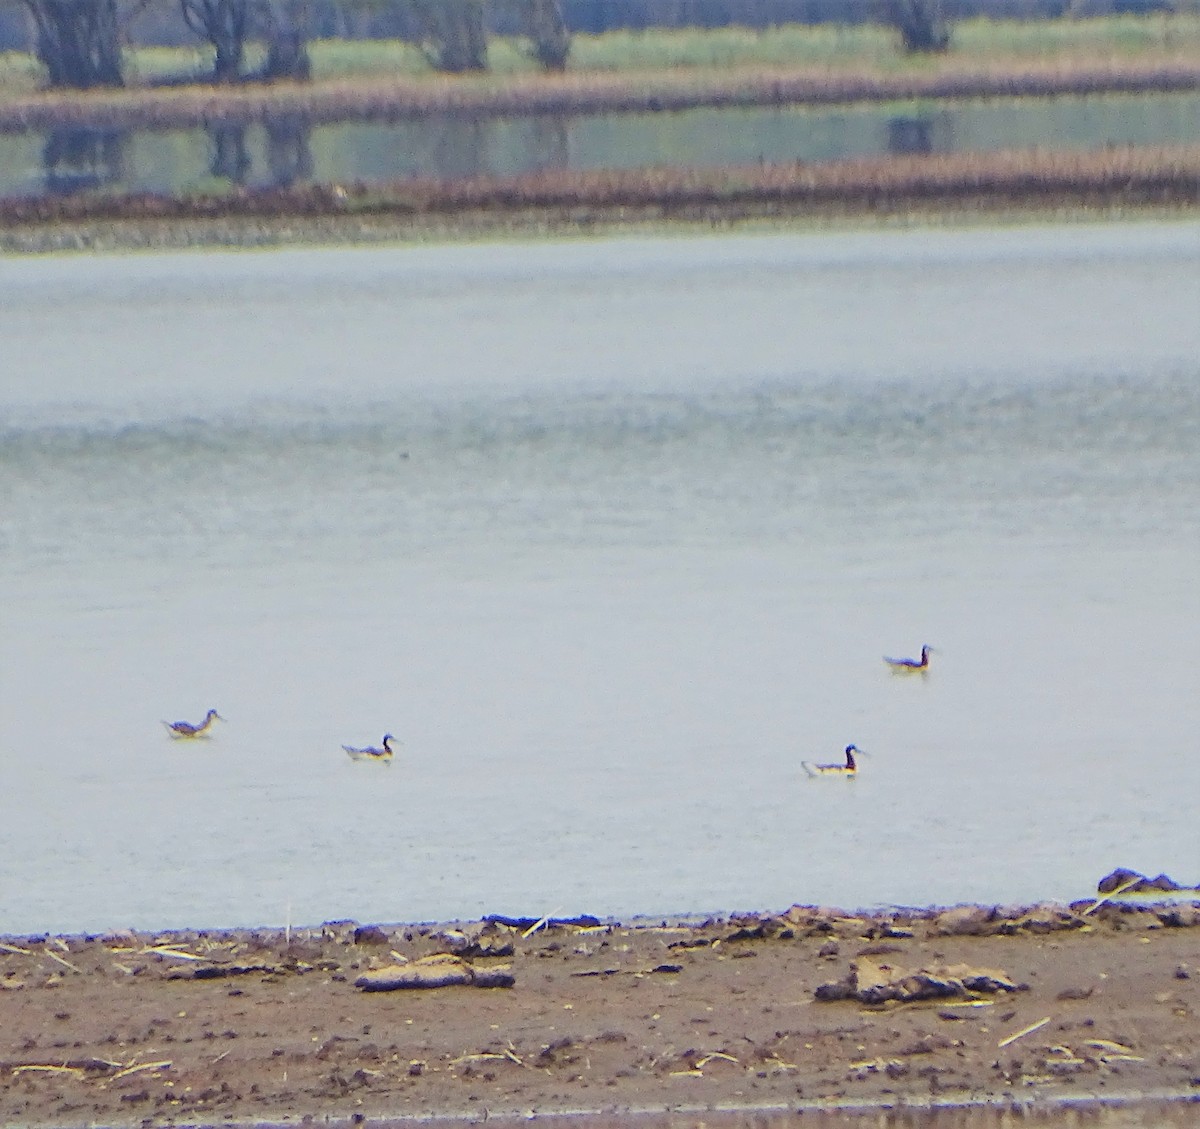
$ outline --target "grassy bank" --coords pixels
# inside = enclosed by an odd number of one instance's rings
[[[254,119],[272,112],[304,111],[314,122],[439,112],[486,113],[571,113],[629,109],[668,109],[700,105],[761,104],[1140,90],[1194,89],[1200,86],[1200,16],[1179,14],[1031,23],[973,20],[958,25],[952,50],[942,56],[904,56],[887,28],[791,25],[758,33],[742,29],[655,31],[576,37],[570,67],[565,75],[541,74],[515,41],[495,40],[490,52],[491,73],[456,77],[433,74],[417,50],[404,42],[326,41],[312,44],[315,81],[300,85],[156,88],[151,84],[166,75],[201,72],[207,64],[202,51],[138,49],[129,58],[130,86],[123,91],[41,92],[38,69],[26,55],[0,56],[0,129],[18,129],[68,123],[125,126],[189,125],[218,116]]]
[[[757,31],[745,28],[614,31],[599,35],[575,34],[568,69],[581,72],[746,67],[855,67],[885,71],[922,70],[939,64],[939,58],[906,55],[898,49],[896,34],[882,25],[793,25]],[[1105,59],[1163,59],[1200,54],[1200,13],[1178,13],[1047,21],[999,21],[975,19],[958,22],[947,58],[965,66],[996,60],[1064,62]],[[314,76],[317,81],[375,77],[418,77],[432,73],[425,58],[412,44],[383,40],[322,40],[310,44]],[[201,71],[209,65],[209,56],[200,45],[194,48],[133,48],[127,56],[130,83],[139,86],[168,75]],[[34,92],[40,84],[40,69],[30,56],[13,52],[0,54],[0,99]],[[501,37],[491,40],[488,58],[493,77],[500,78],[539,70],[519,41]],[[249,65],[259,62],[252,49]]]
[[[760,31],[744,28],[620,31],[574,37],[569,69],[577,71],[626,71],[744,67],[867,67],[883,71],[925,69],[933,62],[929,57],[909,56],[898,50],[895,33],[881,25],[789,25]],[[1181,53],[1200,53],[1200,14],[1159,14],[1147,17],[1120,16],[1093,19],[1031,22],[975,19],[957,24],[950,56],[964,63],[1007,58],[1017,60],[1056,60],[1174,56]],[[315,45],[313,57],[316,78],[428,73],[428,67],[420,53],[405,43],[326,42]],[[489,51],[490,66],[497,76],[534,72],[537,68],[518,42],[499,38]]]
[[[1187,91],[1200,89],[1200,57],[1136,62],[1113,60],[1030,62],[1020,66],[1000,64],[967,68],[950,59],[922,71],[887,73],[865,69],[790,70],[763,68],[580,73],[494,78],[357,79],[306,84],[252,85],[229,89],[201,86],[90,92],[85,95],[51,92],[0,101],[0,129],[14,130],[73,125],[109,128],[157,129],[199,126],[216,120],[247,123],[285,114],[301,114],[309,125],[356,120],[400,120],[434,114],[450,114],[474,117],[677,110],[698,107],[762,106],[937,99]]]

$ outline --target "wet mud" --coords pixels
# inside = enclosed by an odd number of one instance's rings
[[[695,921],[492,920],[443,926],[330,923],[315,928],[4,938],[0,945],[0,1125],[158,1124],[430,1117],[503,1118],[572,1111],[619,1117],[628,1111],[985,1104],[1036,1108],[1062,1102],[1148,1095],[1200,1099],[1200,909],[1186,898],[1168,904],[1122,905],[1103,896],[1087,903],[1011,908],[977,906],[864,915],[817,907]]]

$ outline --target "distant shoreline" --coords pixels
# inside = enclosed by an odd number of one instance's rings
[[[973,907],[867,913],[799,905],[781,914],[745,914],[694,921],[498,918],[434,925],[365,925],[337,921],[312,929],[240,929],[3,938],[0,948],[0,1126],[260,1124],[289,1120],[593,1118],[720,1112],[959,1107],[1046,1109],[1171,1100],[1181,1108],[1200,1099],[1197,939],[1200,909],[1193,901],[1129,904],[1099,897],[1067,906]]]
[[[580,235],[605,232],[875,223],[937,223],[1196,214],[1200,209],[1200,144],[1119,148],[1085,152],[1044,149],[850,159],[818,164],[782,163],[708,169],[677,167],[590,171],[550,170],[510,177],[303,185],[165,196],[108,192],[0,200],[0,252],[363,243]],[[80,93],[47,92],[0,99],[0,130],[69,128],[160,129],[260,121],[273,115],[297,115],[309,126],[332,121],[391,120],[438,114],[481,116],[676,110],[700,106],[811,105],[838,102],[1181,90],[1200,90],[1200,60],[1156,57],[933,62],[928,69],[731,67],[645,72],[575,72],[564,75],[330,79],[304,84],[150,87]]]
[[[439,77],[331,79],[308,83],[134,87],[113,90],[47,91],[0,99],[0,132],[72,126],[102,128],[163,129],[256,122],[278,114],[301,115],[309,125],[357,121],[396,121],[431,115],[482,117],[672,111],[702,107],[823,105],[891,101],[1200,91],[1200,61],[1186,56],[1087,60],[1010,61],[981,66],[939,61],[926,70],[889,73],[868,68],[836,67],[790,69],[756,66],[641,72],[595,72],[480,79]]]

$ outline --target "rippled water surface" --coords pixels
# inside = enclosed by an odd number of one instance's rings
[[[0,931],[467,917],[487,912],[675,913],[821,902],[854,905],[1083,897],[1116,864],[1197,881],[1200,696],[1195,663],[1200,587],[1200,224],[623,240],[449,247],[0,260],[0,615]],[[851,740],[869,752],[858,780],[807,780],[800,759],[833,760]],[[170,742],[159,719],[198,718],[212,705],[228,719],[208,742]],[[339,745],[374,743],[388,730],[404,742],[394,765],[351,764]],[[895,678],[880,657],[936,646],[929,677]]]

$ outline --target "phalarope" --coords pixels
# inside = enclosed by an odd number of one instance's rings
[[[857,775],[857,766],[854,753],[862,753],[854,744],[850,744],[844,749],[846,760],[845,764],[816,764],[806,761],[801,761],[801,765],[810,776],[830,775],[853,776]]]
[[[203,721],[197,724],[192,724],[185,721],[163,722],[172,738],[196,738],[208,736],[208,732],[214,720],[224,720],[215,709],[209,709]]]
[[[927,644],[922,646],[920,659],[904,658],[893,658],[884,656],[884,660],[895,673],[926,672],[929,668],[929,655],[934,649]]]
[[[368,747],[360,748],[343,745],[344,751],[353,759],[373,759],[387,762],[391,760],[394,754],[391,743],[397,740],[388,732],[382,739],[382,747]]]

